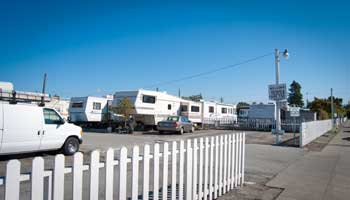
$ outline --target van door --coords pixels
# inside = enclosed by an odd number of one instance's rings
[[[40,146],[40,150],[57,149],[58,149],[63,145],[66,135],[67,130],[65,130],[66,126],[64,125],[64,121],[61,117],[55,110],[48,108],[43,108],[42,114],[44,118],[44,124],[41,141]]]
[[[36,151],[39,149],[40,143],[40,132],[42,129],[43,121],[43,117],[41,113],[41,108],[35,106],[29,105],[7,104],[4,103],[2,108],[3,110],[3,134],[2,141],[1,154],[14,153]]]

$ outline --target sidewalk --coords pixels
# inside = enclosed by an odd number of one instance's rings
[[[301,159],[291,165],[266,184],[267,186],[284,189],[277,199],[281,200],[304,199],[350,199],[350,121],[345,123],[345,124],[339,134],[335,136],[331,142],[320,152],[310,152]]]

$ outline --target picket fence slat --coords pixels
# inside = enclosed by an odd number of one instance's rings
[[[212,200],[213,198],[213,190],[214,190],[213,186],[214,176],[213,172],[214,162],[214,148],[215,142],[214,137],[210,137],[210,149],[209,166],[209,200]]]
[[[204,153],[205,151],[204,156],[205,154],[204,159],[204,200],[208,200],[207,199],[209,193],[208,188],[208,172],[209,156],[209,139],[207,136],[205,139],[205,143],[204,148],[205,146]]]
[[[192,199],[192,165],[192,155],[191,140],[187,140],[186,157],[186,200],[191,199]]]
[[[19,198],[20,186],[20,182],[18,181],[20,178],[20,171],[21,163],[17,160],[12,160],[7,163],[6,178],[5,196],[5,200],[18,200]]]
[[[64,177],[65,161],[65,157],[61,154],[60,154],[55,157],[54,169],[53,184],[53,200],[63,200],[64,198]]]
[[[242,148],[242,177],[241,181],[243,185],[244,183],[245,167],[245,133],[243,133]]]
[[[168,148],[168,144],[166,141],[163,146],[163,177],[162,194],[162,199],[167,199],[168,177],[168,157],[169,153]]]
[[[91,153],[90,173],[90,200],[98,200],[99,184],[99,172],[100,152],[97,150],[96,150]]]
[[[149,186],[149,169],[150,151],[150,147],[149,145],[145,145],[144,148],[143,169],[143,200],[148,200]]]
[[[21,198],[21,182],[30,180],[30,199],[35,200],[41,200],[46,199],[61,200],[68,198],[79,200],[86,198],[83,189],[87,188],[89,200],[98,200],[102,194],[106,200],[111,200],[117,195],[119,200],[138,200],[141,192],[143,200],[169,199],[174,200],[200,200],[215,199],[232,189],[244,186],[245,170],[245,133],[234,133],[196,139],[177,142],[173,140],[170,150],[168,141],[163,144],[162,152],[160,152],[160,144],[154,144],[152,153],[149,145],[144,145],[142,155],[138,146],[134,146],[128,158],[128,148],[122,147],[116,155],[112,148],[106,150],[104,162],[100,162],[100,153],[97,149],[90,154],[90,162],[87,166],[83,164],[83,154],[79,152],[73,155],[73,165],[65,167],[65,157],[60,154],[55,156],[53,169],[45,170],[44,166],[45,160],[41,157],[35,157],[32,162],[32,173],[20,174],[21,164],[18,160],[10,160],[6,167],[6,177],[2,179],[5,185],[5,200],[16,200]],[[70,173],[73,181],[71,186],[72,196],[68,197],[65,193],[66,184],[64,175]],[[100,168],[105,172],[103,194],[100,186]],[[150,164],[152,160],[153,186],[153,193],[150,192]],[[115,180],[115,170],[119,170],[117,180]],[[142,162],[142,176],[140,172],[140,162]],[[142,181],[142,192],[138,186]],[[82,176],[85,170],[88,177]],[[90,179],[86,184],[85,178]],[[114,188],[115,181],[118,188]],[[161,158],[162,163],[159,167]],[[117,154],[119,158],[115,158]]]
[[[200,138],[199,143],[199,172],[198,189],[198,199],[201,200],[202,200],[203,196],[203,168],[204,164],[203,160],[204,156],[203,151],[204,153],[204,142],[203,138]]]
[[[119,172],[119,200],[126,200],[127,198],[127,158],[127,148],[123,147],[122,149],[121,147],[120,154]]]
[[[31,187],[31,199],[34,200],[43,200],[44,198],[43,193],[44,195],[44,159],[40,157],[36,157],[33,159],[32,166]]]
[[[219,162],[219,157],[218,159],[219,153],[219,136],[216,136],[215,139],[215,168],[214,185],[214,198],[215,200],[218,196],[218,182],[219,178],[218,178]]]
[[[171,200],[176,199],[176,184],[177,178],[176,180],[177,174],[177,142],[175,141],[173,141],[172,146],[172,179],[171,192],[172,190],[171,195]]]
[[[197,163],[198,154],[197,156],[198,150],[198,146],[197,139],[194,139],[193,142],[193,176],[192,180],[193,178],[192,185],[192,199],[195,200],[197,199],[197,181],[198,175],[197,166],[198,168]]]
[[[232,134],[229,134],[228,137],[228,150],[227,148],[228,154],[228,164],[227,171],[228,169],[227,174],[228,172],[227,179],[227,190],[229,191],[231,188],[231,182],[232,176],[230,168],[231,169],[232,158],[231,155],[232,157],[231,151],[232,153]]]
[[[224,147],[223,145],[224,151],[224,157],[223,162],[224,160],[223,167],[224,165],[223,174],[223,193],[226,193],[227,179],[227,163],[228,165],[227,160],[227,135],[224,135]]]
[[[73,200],[82,200],[82,186],[83,176],[82,178],[83,172],[82,173],[83,163],[83,154],[80,152],[76,153],[75,152],[73,159]]]
[[[132,200],[138,200],[138,189],[139,171],[139,148],[138,146],[134,146],[133,148],[132,163]]]
[[[180,142],[179,159],[179,200],[183,200],[184,196],[184,165],[184,142],[182,139]]]
[[[159,144],[155,144],[154,147],[153,164],[153,169],[154,167],[153,174],[154,175],[153,178],[154,183],[153,188],[153,200],[158,200],[159,192],[158,193],[159,183],[159,159],[160,155],[159,150]]]
[[[219,191],[218,196],[221,196],[222,194],[223,182],[222,177],[223,179],[223,137],[221,134],[219,144]]]
[[[231,160],[232,158],[231,173],[231,189],[234,189],[235,185],[235,166],[236,162],[235,157],[236,153],[235,155],[235,144],[236,142],[235,138],[235,134],[233,134],[231,140],[232,138],[232,148],[231,146],[232,150],[231,155],[232,155]]]
[[[241,186],[241,166],[242,162],[241,164],[242,159],[241,154],[242,149],[241,148],[242,135],[243,134],[239,133],[239,140],[238,145],[239,151],[238,156],[239,156],[238,171],[239,175],[238,173],[238,185]]]
[[[110,149],[107,150],[106,155],[105,174],[105,200],[113,200],[113,190],[114,172],[114,150],[110,148]]]

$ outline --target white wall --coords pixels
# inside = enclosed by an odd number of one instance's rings
[[[330,120],[323,120],[319,121],[315,121],[307,122],[302,123],[300,133],[300,138],[299,143],[300,147],[302,147],[309,143],[320,136],[332,129],[332,121]]]

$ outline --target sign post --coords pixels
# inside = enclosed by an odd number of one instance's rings
[[[286,86],[285,84],[280,84],[280,61],[279,57],[280,53],[278,49],[275,49],[274,53],[275,55],[275,70],[276,81],[275,85],[270,85],[269,88],[269,96],[271,100],[275,100],[276,102],[276,129],[271,132],[276,135],[276,142],[274,143],[279,144],[280,142],[280,136],[284,133],[281,129],[280,109],[280,101],[285,100],[287,95]],[[289,54],[287,49],[283,52],[283,56],[288,59]]]
[[[293,138],[294,142],[294,145],[296,145],[296,126],[297,126],[296,122],[296,118],[300,116],[300,108],[298,107],[290,107],[290,115],[293,119],[293,126],[294,140]]]

